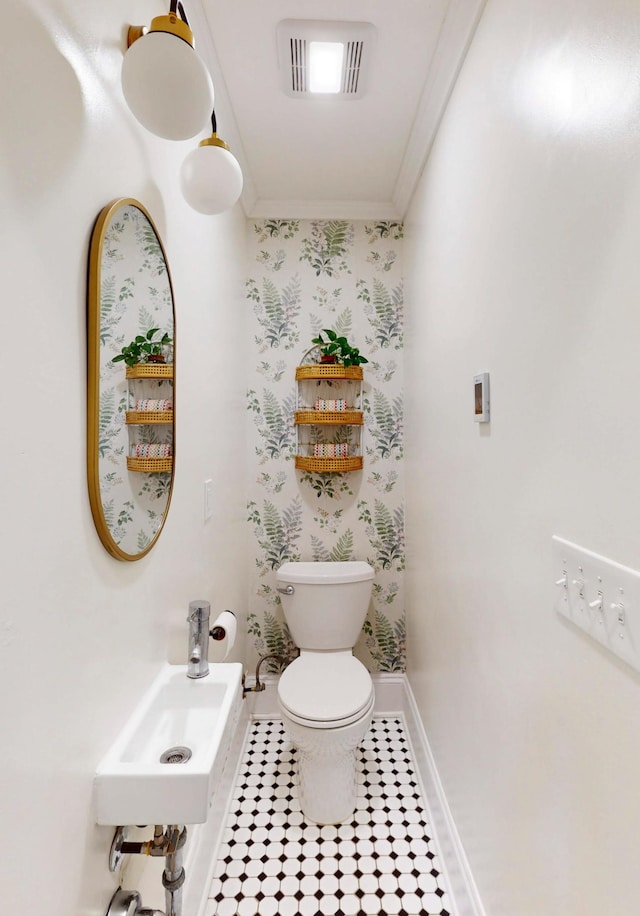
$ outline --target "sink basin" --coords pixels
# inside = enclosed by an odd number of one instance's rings
[[[150,686],[121,732],[97,768],[94,783],[94,803],[97,823],[103,825],[193,824],[207,821],[210,801],[226,759],[242,702],[242,665],[238,663],[213,664],[207,677],[199,679],[188,679],[186,666],[165,665]]]

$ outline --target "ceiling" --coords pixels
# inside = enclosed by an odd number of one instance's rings
[[[486,0],[250,0],[188,0],[187,11],[195,36],[196,46],[214,79],[218,133],[228,142],[242,167],[245,183],[241,202],[248,217],[399,219],[403,217]],[[370,72],[363,98],[292,98],[285,93],[278,59],[277,26],[284,19],[343,20],[369,22],[375,26],[375,40],[364,48],[370,52]]]

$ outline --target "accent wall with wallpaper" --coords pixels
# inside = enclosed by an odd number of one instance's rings
[[[247,518],[250,529],[249,639],[255,660],[263,654],[285,652],[290,640],[275,587],[276,570],[286,560],[367,560],[375,569],[372,602],[355,654],[373,671],[394,672],[405,669],[404,563],[403,402],[403,329],[402,224],[390,221],[364,222],[270,219],[248,224],[248,274],[246,289],[250,343],[247,396],[249,461]],[[312,345],[312,339],[324,328],[334,329],[369,360],[364,366],[363,405],[365,425],[363,432],[364,470],[342,473],[317,473],[295,469],[296,432],[294,424],[296,397],[295,369]],[[277,663],[268,663],[268,670],[277,670]]]

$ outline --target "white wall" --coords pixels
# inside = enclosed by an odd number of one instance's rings
[[[2,369],[5,384],[0,501],[4,518],[0,564],[0,689],[2,694],[0,772],[2,912],[29,915],[103,914],[116,884],[106,867],[112,829],[94,827],[91,805],[93,769],[156,669],[168,658],[182,662],[186,647],[186,608],[191,598],[209,597],[214,608],[245,610],[244,580],[236,559],[244,554],[244,451],[241,432],[245,422],[242,346],[245,309],[243,298],[245,221],[239,209],[223,217],[205,218],[188,209],[178,192],[178,166],[197,140],[175,145],[146,134],[125,109],[118,82],[126,26],[166,11],[166,3],[28,0],[4,6],[0,39],[0,253],[3,322]],[[140,563],[121,563],[108,556],[94,531],[87,495],[85,464],[85,310],[88,243],[93,222],[104,204],[119,196],[137,197],[150,211],[163,238],[175,287],[178,332],[177,431],[178,453],[174,494],[168,519],[157,546]],[[217,518],[203,524],[203,480],[217,479]]]
[[[637,569],[640,565],[640,376],[638,359],[640,336],[640,89],[637,38],[640,31],[640,8],[635,0],[489,0],[407,219],[408,329],[408,594],[409,670],[444,786],[489,916],[588,916],[637,913],[640,887],[637,859],[640,812],[640,678],[552,612],[550,540],[555,533]],[[492,421],[488,428],[472,422],[472,376],[483,369],[491,371]]]

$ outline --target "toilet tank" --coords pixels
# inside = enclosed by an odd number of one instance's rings
[[[349,649],[353,648],[360,634],[366,615],[370,599],[374,570],[368,563],[360,561],[344,561],[340,562],[286,562],[277,571],[276,578],[285,618],[295,644],[301,649],[330,650]],[[293,591],[290,595],[281,591],[292,586]]]

